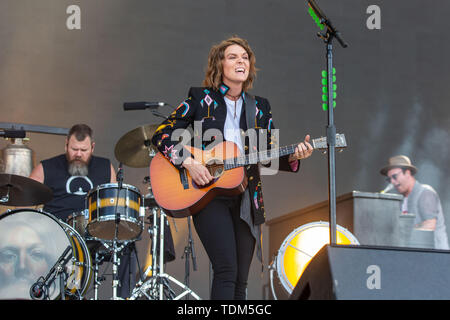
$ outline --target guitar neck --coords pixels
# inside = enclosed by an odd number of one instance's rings
[[[224,167],[225,170],[229,170],[235,168],[259,163],[260,162],[264,162],[273,160],[283,156],[293,154],[297,145],[298,144],[292,144],[287,146],[281,147],[277,149],[272,149],[268,150],[241,156],[230,159],[225,160]]]
[[[291,144],[291,145],[259,152],[241,156],[230,159],[226,159],[224,165],[224,169],[227,170],[252,164],[256,164],[260,162],[264,162],[273,160],[283,156],[289,155],[294,153],[297,146],[297,144]],[[311,144],[314,149],[322,150],[326,151],[328,147],[327,146],[327,137],[320,137],[322,138],[312,139]],[[341,150],[347,147],[346,139],[344,134],[336,134],[335,147],[337,150]]]

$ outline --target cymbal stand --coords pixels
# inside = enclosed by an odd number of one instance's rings
[[[119,300],[123,299],[118,297],[117,292],[119,284],[118,273],[118,267],[120,264],[120,258],[118,257],[118,253],[122,251],[128,244],[129,241],[125,241],[122,243],[120,245],[116,238],[112,241],[112,245],[108,245],[105,241],[101,241],[102,245],[108,250],[112,253],[112,299],[115,300]]]
[[[118,273],[118,267],[120,263],[120,259],[118,257],[117,252],[119,251],[117,247],[117,242],[116,237],[113,242],[113,261],[112,268],[113,272],[112,291],[113,295],[112,298],[113,300],[117,300],[117,292],[119,284]]]
[[[94,266],[93,268],[94,272],[93,276],[94,282],[94,300],[98,300],[98,294],[99,286],[104,279],[104,277],[98,277],[99,271],[99,266],[104,259],[104,256],[100,255],[97,251],[95,254]]]
[[[194,242],[192,237],[191,226],[191,218],[190,215],[187,219],[188,227],[188,243],[184,250],[184,254],[182,258],[184,257],[185,261],[185,285],[189,287],[190,267],[190,258],[192,258],[193,268],[194,271],[197,271],[196,257],[194,247]],[[186,298],[188,301],[188,296]]]
[[[132,293],[130,300],[134,300],[143,296],[150,300],[164,300],[165,296],[164,293],[166,288],[167,296],[170,300],[178,300],[189,294],[198,300],[202,299],[193,291],[185,285],[173,277],[164,272],[164,227],[166,220],[166,215],[163,210],[158,207],[152,207],[153,221],[153,227],[148,229],[152,237],[152,266],[151,264],[144,273],[146,277],[152,271],[152,275],[146,282],[139,281]],[[179,286],[184,291],[175,297],[175,293],[169,285],[170,281]],[[159,254],[158,251],[158,243],[159,245]]]

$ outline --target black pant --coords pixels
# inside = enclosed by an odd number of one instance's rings
[[[214,274],[211,292],[211,299],[231,300],[236,299],[242,300],[246,299],[247,280],[255,246],[255,240],[250,231],[249,227],[240,217],[240,206],[241,196],[236,197],[223,197],[217,198],[212,201],[202,210],[193,217],[194,226],[205,249],[212,264]]]

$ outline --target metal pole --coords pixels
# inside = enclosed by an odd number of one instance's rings
[[[159,242],[159,269],[160,275],[164,275],[164,259],[163,261],[164,255],[164,228],[165,214],[162,209],[161,211],[160,209],[160,226],[159,235],[160,235]],[[163,295],[164,287],[162,279],[160,279],[159,287],[160,299],[161,300],[163,300]]]
[[[333,35],[329,35],[327,43],[327,65],[328,87],[328,122],[327,131],[328,157],[329,171],[328,169],[329,183],[329,206],[330,240],[330,244],[336,244],[336,192],[335,169],[335,154],[336,132],[336,128],[334,124],[333,103],[333,66],[332,43]]]

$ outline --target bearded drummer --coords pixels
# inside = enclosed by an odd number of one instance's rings
[[[52,200],[46,203],[42,210],[52,214],[65,222],[71,214],[83,211],[86,205],[85,200],[89,191],[100,185],[108,183],[116,183],[116,173],[109,159],[93,155],[95,144],[93,140],[93,131],[87,124],[76,124],[70,129],[66,139],[65,149],[65,153],[42,161],[33,170],[30,175],[31,178],[48,186],[53,192],[53,196]],[[131,267],[133,275],[135,272],[135,259],[130,259],[130,251],[124,250],[118,270],[120,282],[118,290],[118,295],[123,298],[129,297],[130,290],[134,285],[134,278],[130,279],[129,275]]]
[[[109,159],[93,155],[95,144],[92,130],[87,124],[76,124],[70,129],[66,140],[65,149],[65,153],[42,161],[35,167],[29,177],[50,187],[53,192],[53,199],[44,205],[43,210],[52,214],[64,221],[75,212],[85,210],[85,198],[90,190],[102,184],[116,182],[116,173]]]

